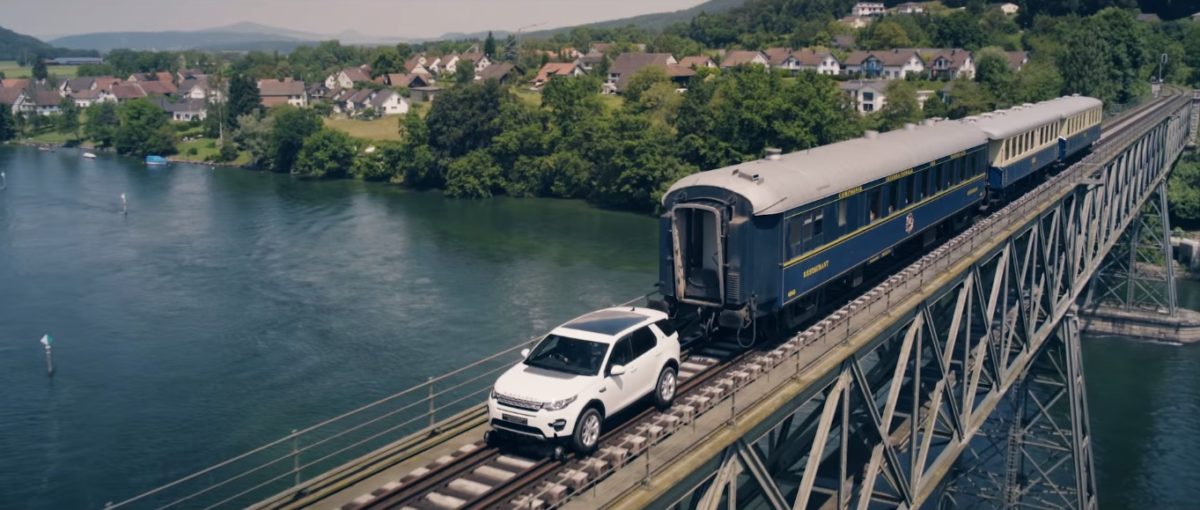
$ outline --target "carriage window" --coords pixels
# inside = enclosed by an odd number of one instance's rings
[[[899,202],[899,182],[894,182],[885,186],[888,188],[887,213],[890,214],[895,211]]]
[[[910,175],[904,178],[905,194],[906,198],[905,205],[911,205],[917,201],[917,197],[915,181],[915,176]]]
[[[926,188],[927,180],[926,172],[920,172],[915,175],[915,179],[913,183],[915,187],[915,201],[919,202],[927,196]]]
[[[869,222],[874,222],[881,218],[883,209],[882,200],[882,193],[880,188],[876,187],[868,192],[868,201],[867,199],[869,218]]]
[[[848,199],[844,199],[838,202],[838,227],[844,227],[847,223],[847,219]]]
[[[802,223],[801,218],[798,216],[790,219],[788,225],[788,235],[789,257],[794,257],[798,255],[802,252],[802,235],[801,237]]]

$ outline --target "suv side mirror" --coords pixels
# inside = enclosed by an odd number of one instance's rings
[[[527,348],[520,351],[520,354],[523,359],[528,358],[529,354],[530,356],[531,350]]]
[[[613,365],[609,371],[609,376],[617,376],[625,374],[626,370],[624,365]]]

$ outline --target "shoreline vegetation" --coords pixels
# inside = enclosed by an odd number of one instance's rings
[[[87,145],[137,157],[154,154],[181,161],[291,174],[302,179],[363,179],[419,189],[441,189],[447,197],[484,198],[496,195],[576,198],[603,207],[653,214],[665,189],[684,175],[762,158],[770,147],[790,153],[859,136],[866,130],[886,131],[929,118],[957,118],[1075,93],[1098,97],[1110,104],[1128,103],[1148,94],[1152,76],[1174,84],[1200,85],[1200,24],[1187,19],[1149,23],[1105,0],[1074,7],[1024,6],[1016,16],[974,0],[930,2],[923,14],[885,14],[856,29],[840,20],[853,2],[832,0],[794,6],[783,0],[753,0],[728,12],[702,15],[660,30],[635,28],[578,28],[537,39],[435,42],[391,47],[355,47],[331,41],[283,55],[254,52],[235,56],[196,52],[143,52],[114,49],[102,64],[80,66],[79,75],[122,75],[188,66],[213,78],[226,100],[209,105],[205,121],[171,122],[156,103],[143,99],[79,108],[65,99],[59,115],[0,118],[0,139],[17,137],[18,143]],[[973,55],[973,78],[941,79],[914,75],[880,82],[887,98],[882,108],[862,116],[844,88],[859,77],[788,72],[755,64],[693,69],[695,75],[683,80],[654,65],[621,77],[615,96],[603,80],[620,54],[642,52],[724,59],[724,50],[825,47],[840,59],[857,50],[888,51],[898,48],[962,48]],[[339,69],[369,64],[373,79],[385,73],[402,73],[415,56],[461,54],[472,47],[494,62],[512,64],[517,71],[507,82],[473,79],[470,72],[442,73],[437,99],[398,116],[368,115],[369,120],[331,118],[332,104],[322,101],[310,107],[263,107],[257,80],[268,78],[321,82]],[[551,78],[536,92],[527,86],[544,63],[566,59],[569,48],[592,49],[601,55],[589,75]],[[1183,224],[1200,221],[1200,165],[1171,180]],[[1028,52],[1028,61],[1014,67],[1006,52]]]

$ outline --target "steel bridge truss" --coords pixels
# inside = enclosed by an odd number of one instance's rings
[[[1172,249],[1170,242],[1171,234],[1166,184],[1162,182],[1154,190],[1154,196],[1147,203],[1131,226],[1126,229],[1092,282],[1088,291],[1087,306],[1110,305],[1126,310],[1136,309],[1156,311],[1175,316],[1177,309],[1177,301],[1174,270]]]
[[[892,323],[828,373],[741,437],[657,505],[681,509],[756,508],[775,509],[961,507],[996,508],[1097,508],[1097,494],[1075,307],[1091,279],[1114,246],[1157,191],[1160,198],[1167,173],[1182,150],[1190,130],[1190,100],[1168,100],[1161,113],[1133,124],[1073,167],[959,237],[974,235],[967,255],[946,270],[949,280],[917,304],[900,303],[887,312]]]

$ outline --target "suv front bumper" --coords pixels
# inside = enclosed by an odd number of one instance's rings
[[[493,429],[527,438],[546,441],[570,436],[574,430],[574,422],[579,414],[575,404],[558,411],[548,411],[544,410],[532,411],[512,408],[498,403],[494,398],[488,398],[488,407],[490,422]]]

